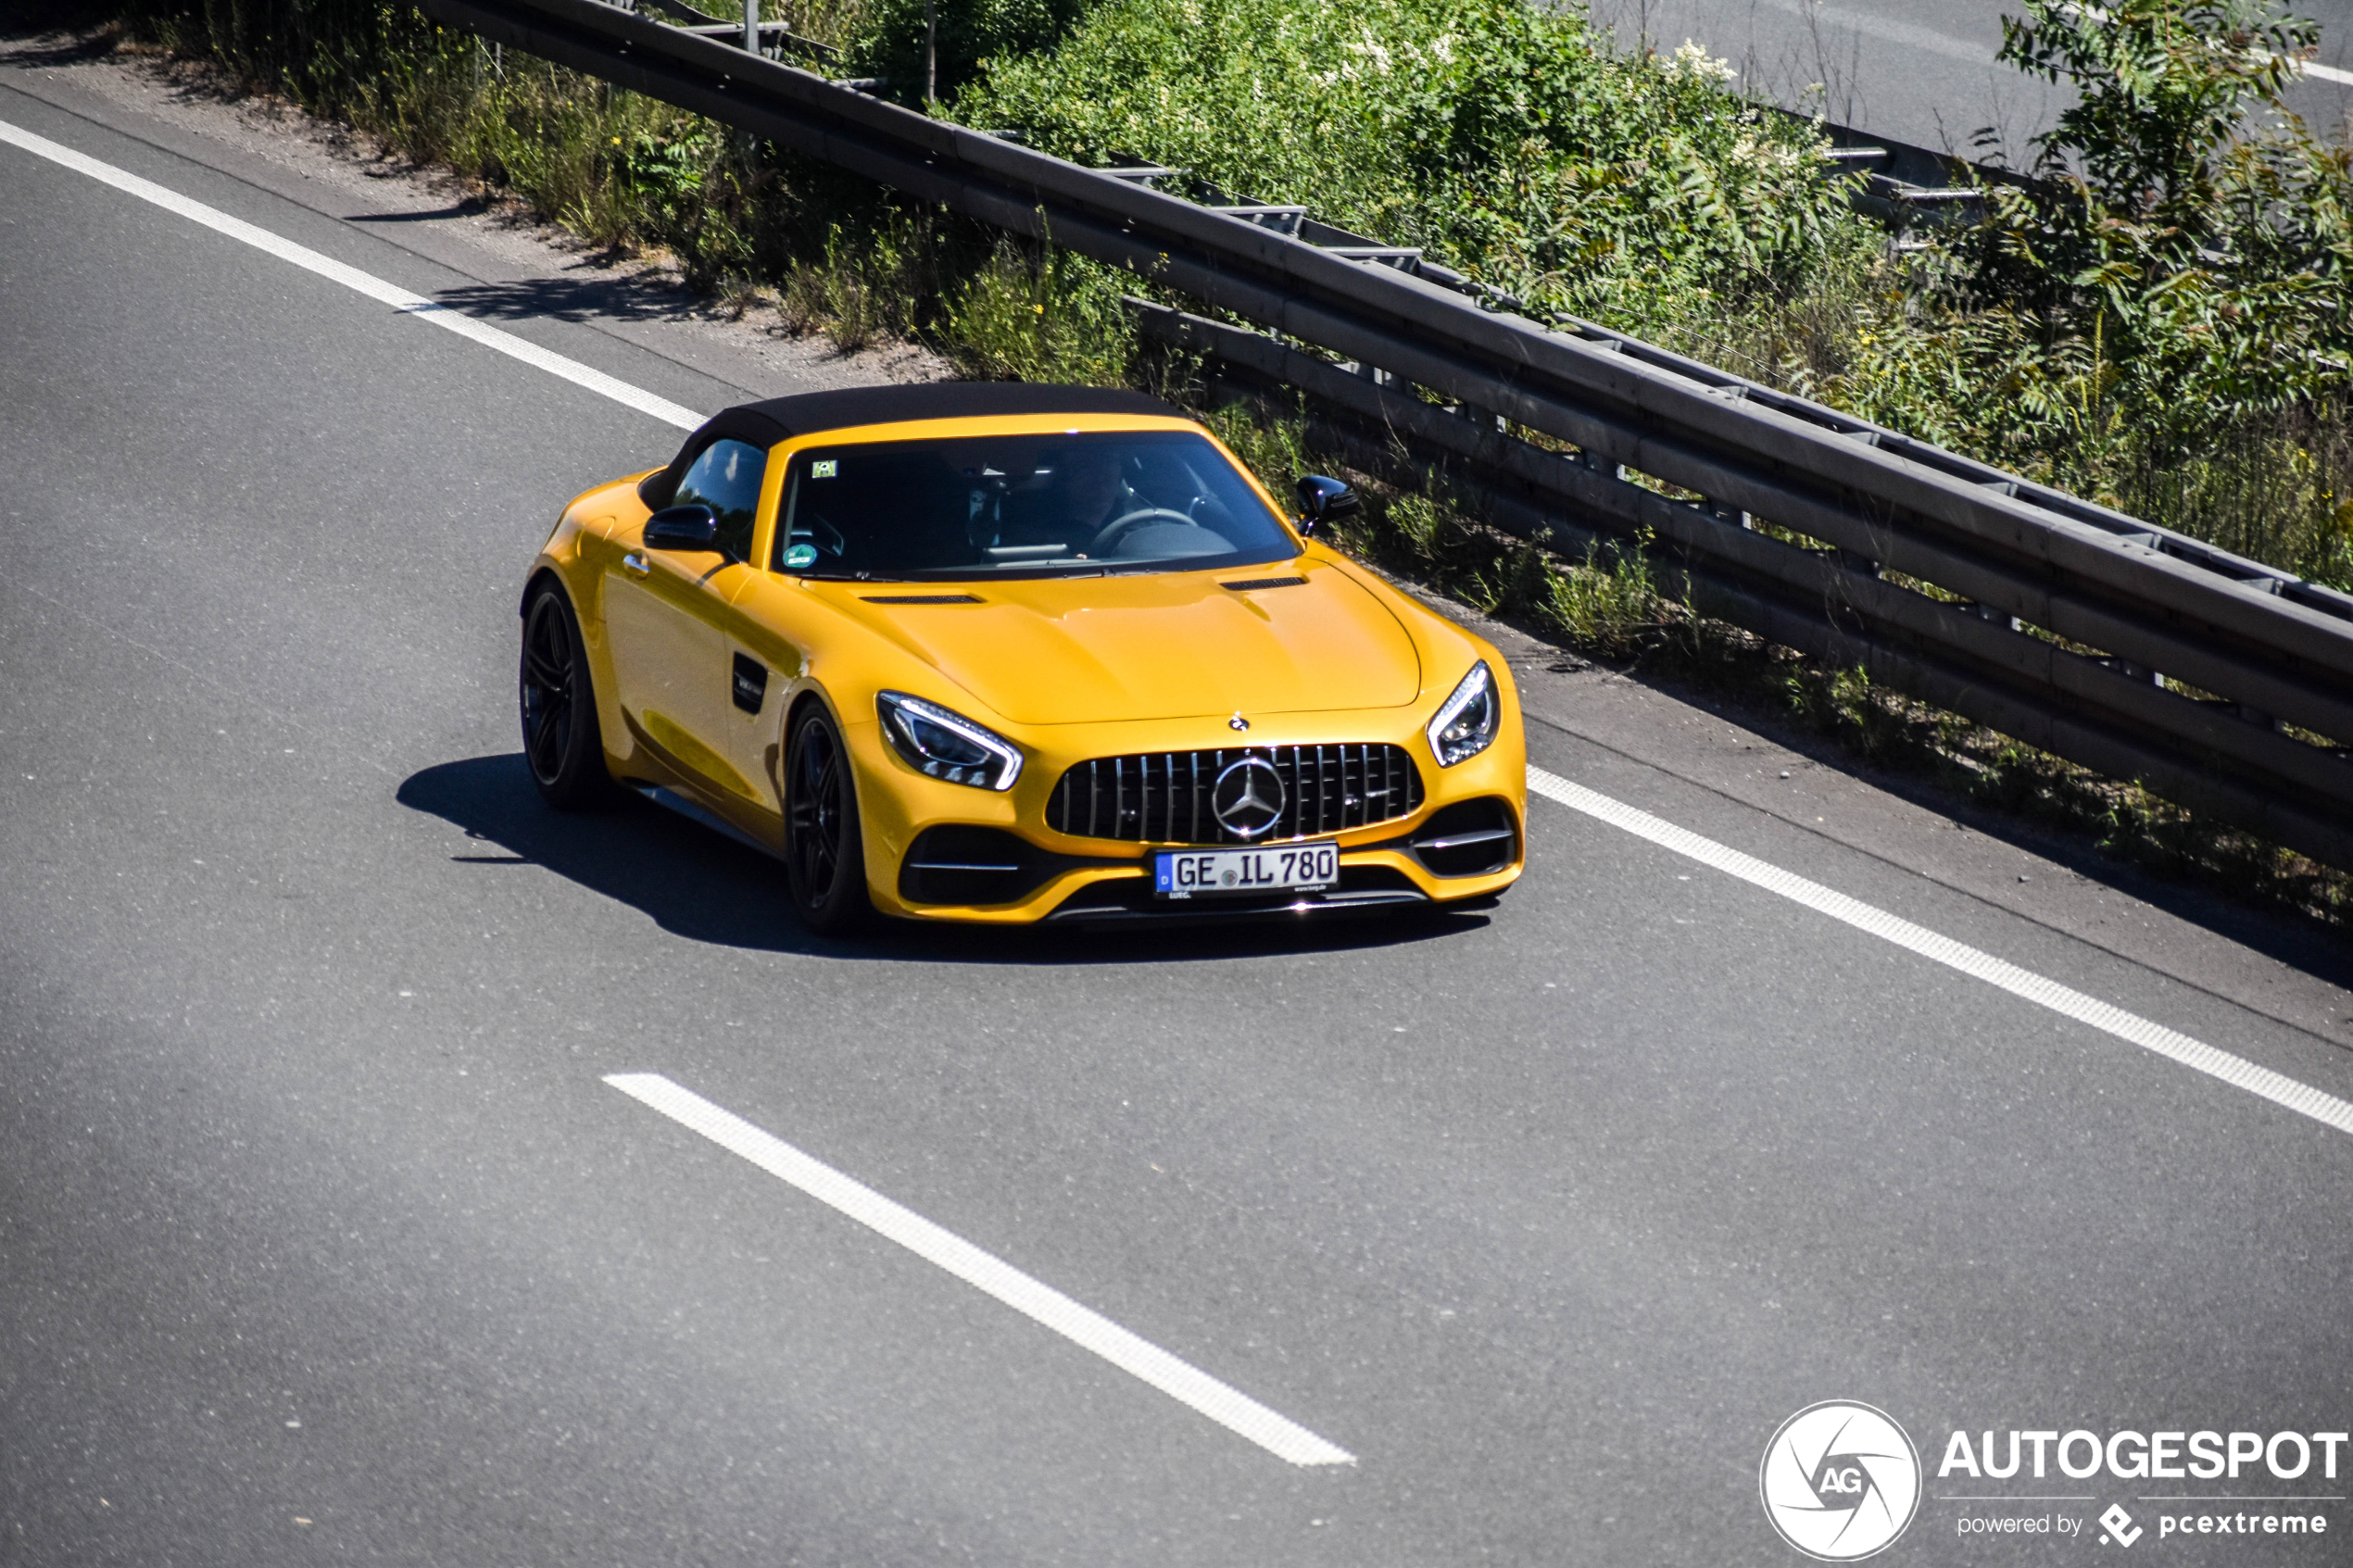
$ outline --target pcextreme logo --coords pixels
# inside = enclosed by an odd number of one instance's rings
[[[1842,1562],[1868,1558],[1894,1542],[1910,1524],[1921,1497],[1921,1465],[1916,1449],[1900,1425],[1881,1410],[1853,1401],[1831,1400],[1808,1406],[1785,1421],[1768,1443],[1760,1470],[1760,1493],[1768,1520],[1791,1547],[1817,1561]]]

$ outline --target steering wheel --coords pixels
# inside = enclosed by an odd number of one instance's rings
[[[1087,554],[1100,558],[1129,533],[1148,522],[1162,521],[1195,529],[1200,525],[1187,514],[1160,507],[1147,507],[1117,518],[1103,527],[1089,543]]]

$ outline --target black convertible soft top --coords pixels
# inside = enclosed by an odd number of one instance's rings
[[[1101,414],[1186,418],[1183,411],[1160,399],[1139,393],[1076,386],[1005,382],[952,382],[859,388],[805,394],[734,406],[713,416],[689,437],[670,465],[640,482],[640,496],[652,508],[666,506],[692,460],[715,440],[730,438],[765,448],[791,437],[865,425],[934,420],[1038,414]]]

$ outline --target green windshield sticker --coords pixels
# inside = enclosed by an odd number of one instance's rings
[[[837,459],[821,459],[812,461],[810,471],[812,479],[824,479],[836,477],[837,472]]]
[[[814,565],[820,553],[813,544],[802,543],[790,546],[784,555],[784,563],[787,569],[801,570]]]

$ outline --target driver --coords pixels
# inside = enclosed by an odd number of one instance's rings
[[[1105,525],[1134,510],[1139,504],[1123,480],[1120,449],[1109,444],[1088,444],[1042,453],[1039,467],[1051,470],[1046,484],[1019,496],[1007,543],[1060,543],[1076,551],[1084,551]]]

